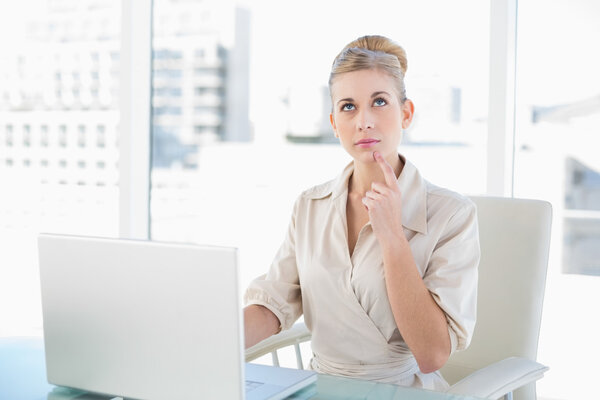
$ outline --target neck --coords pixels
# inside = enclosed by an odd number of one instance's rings
[[[350,194],[356,194],[363,197],[367,191],[371,190],[371,183],[376,182],[385,183],[383,171],[377,162],[362,163],[355,160],[354,163],[354,170],[349,182],[348,190]],[[391,156],[386,158],[387,163],[391,165],[394,170],[396,178],[398,178],[402,170],[404,164],[399,156],[395,153]]]

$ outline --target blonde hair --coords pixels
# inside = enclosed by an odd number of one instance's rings
[[[372,35],[367,35],[359,38],[347,44],[341,52],[336,57],[333,62],[329,80],[329,84],[330,94],[333,81],[339,75],[344,73],[367,69],[379,69],[387,73],[395,79],[397,92],[402,103],[407,99],[404,78],[407,68],[407,59],[405,50],[399,45],[384,36]]]

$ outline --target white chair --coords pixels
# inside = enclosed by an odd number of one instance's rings
[[[535,381],[541,378],[548,368],[536,362],[549,249],[552,214],[551,204],[543,201],[506,198],[482,197],[471,197],[478,209],[481,251],[479,274],[477,323],[471,344],[468,349],[454,353],[441,371],[450,386],[448,393],[468,395],[487,399],[510,398],[522,399],[531,400],[536,398]],[[303,367],[298,343],[310,340],[310,333],[302,323],[298,323],[291,329],[269,338],[246,351],[247,362],[268,353],[274,354],[274,364],[278,366],[277,349],[295,344],[299,368]]]

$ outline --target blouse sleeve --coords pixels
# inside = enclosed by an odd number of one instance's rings
[[[290,223],[284,241],[280,247],[267,273],[253,280],[247,289],[244,298],[246,305],[256,304],[264,306],[274,313],[279,320],[283,330],[290,328],[302,314],[302,300],[295,251],[295,224],[298,201],[296,201]]]
[[[479,238],[476,209],[475,205],[470,201],[451,216],[439,241],[435,247],[423,279],[434,299],[446,315],[451,343],[451,351],[461,350],[468,347],[475,327],[476,313],[478,274],[478,267],[480,256]]]

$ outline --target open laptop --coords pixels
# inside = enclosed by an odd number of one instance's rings
[[[236,248],[231,248],[46,234],[41,234],[38,239],[47,376],[49,383],[79,389],[90,392],[137,399],[207,399],[256,400],[284,398],[316,381],[316,372],[248,364],[244,362],[242,313],[240,305]]]

